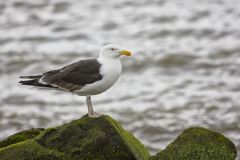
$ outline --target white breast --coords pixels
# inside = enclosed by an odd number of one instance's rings
[[[102,79],[91,84],[88,84],[79,90],[75,92],[76,94],[81,96],[94,95],[99,94],[105,91],[115,84],[122,72],[122,65],[119,59],[101,58],[103,59],[98,59],[101,64],[100,72],[103,77]]]

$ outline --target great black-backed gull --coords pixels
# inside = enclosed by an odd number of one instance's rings
[[[119,59],[120,55],[130,56],[132,52],[125,50],[121,49],[119,46],[112,44],[105,46],[101,48],[98,58],[94,59],[90,59],[80,60],[76,62],[57,70],[52,70],[39,75],[29,76],[22,76],[19,78],[27,79],[29,80],[23,80],[19,82],[23,85],[28,85],[38,87],[43,87],[47,89],[53,89],[65,91],[70,92],[76,94],[80,96],[86,96],[86,100],[88,109],[88,117],[98,117],[102,115],[98,113],[94,112],[93,107],[91,101],[91,95],[96,95],[101,93],[105,91],[115,84],[121,74],[122,70],[122,65]]]

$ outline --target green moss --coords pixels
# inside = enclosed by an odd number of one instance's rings
[[[51,128],[44,130],[35,130],[20,132],[8,138],[2,142],[2,149],[0,149],[0,154],[1,160],[124,160],[122,159],[131,160],[147,160],[149,157],[149,153],[139,141],[130,133],[124,130],[120,124],[108,116],[103,116],[96,119],[85,116],[80,119],[55,128]]]
[[[0,142],[0,148],[2,148],[8,146],[12,144],[16,144],[15,143],[23,141],[34,138],[35,137],[41,133],[39,132],[41,132],[45,129],[39,128],[37,129],[33,129],[20,132],[15,134]]]
[[[149,153],[141,143],[130,133],[125,131],[119,123],[108,116],[103,116],[96,119],[85,116],[79,119],[55,128],[50,128],[45,130],[41,129],[35,129],[18,133],[1,142],[0,154],[1,160],[145,160],[149,159]],[[233,160],[236,156],[236,149],[233,143],[221,134],[202,128],[191,128],[186,130],[172,143],[163,151],[150,158],[150,160],[226,160]]]
[[[174,142],[169,145],[166,149],[154,156],[149,159],[152,160],[193,160],[191,159],[198,160],[233,160],[236,158],[237,154],[236,149],[233,143],[228,139],[222,135],[218,133],[205,129],[206,128],[194,127],[196,128],[191,128],[186,130],[180,135],[177,138]]]
[[[16,144],[11,145],[7,147],[0,149],[0,154],[1,160],[70,160],[62,154],[52,150],[47,149],[43,147],[37,143],[32,139],[33,140],[29,140],[22,142],[20,142]]]
[[[149,153],[140,142],[129,133],[124,130],[119,123],[114,120],[108,116],[103,116],[96,119],[85,116],[80,119],[56,128],[55,129],[47,130],[40,135],[37,139],[38,143],[47,148],[56,150],[64,153],[73,159],[79,160],[80,159],[97,159],[101,160],[110,159],[119,160],[117,159],[140,160],[144,160],[149,158]]]
[[[119,123],[111,118],[112,117],[106,116],[105,118],[114,126],[116,130],[119,134],[124,142],[129,148],[133,153],[138,160],[144,160],[149,158],[150,156],[148,152],[142,143],[139,142],[130,132],[126,132]]]

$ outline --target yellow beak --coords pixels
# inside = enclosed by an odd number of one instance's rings
[[[123,50],[119,51],[120,55],[132,56],[131,55],[132,53],[130,51],[126,50]]]

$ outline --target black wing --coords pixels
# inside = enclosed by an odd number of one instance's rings
[[[37,76],[26,76],[21,78],[26,78],[35,77],[34,79],[27,81],[21,81],[19,82],[25,85],[33,85],[37,86],[44,85],[43,87],[51,87],[63,89],[71,91],[73,91],[81,88],[87,84],[90,84],[100,80],[103,78],[101,74],[100,73],[101,64],[95,59],[90,59],[86,60],[81,60],[77,62],[57,70],[53,70],[42,74],[41,77]],[[29,83],[31,84],[26,84]]]

